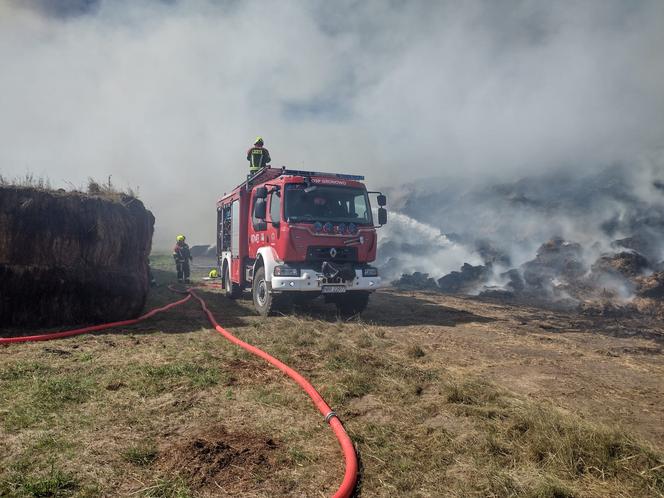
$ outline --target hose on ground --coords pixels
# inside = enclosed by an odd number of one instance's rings
[[[113,322],[60,332],[28,336],[0,338],[0,344],[17,343],[52,340],[99,331],[111,328],[132,325],[138,323],[159,313],[165,311],[188,301],[191,296],[187,295],[186,297],[158,308],[152,310],[137,318]]]
[[[92,326],[66,331],[31,336],[0,338],[0,344],[19,343],[34,341],[44,341],[58,339],[103,330],[111,328],[136,324],[159,313],[185,303],[192,297],[198,301],[202,310],[216,331],[231,342],[270,363],[292,379],[302,388],[311,399],[316,407],[324,417],[325,422],[329,424],[338,440],[344,455],[346,466],[343,481],[332,498],[347,498],[351,496],[356,484],[358,468],[358,462],[353,444],[337,415],[329,406],[311,383],[295,370],[266,352],[248,343],[241,340],[220,326],[202,298],[196,294],[193,289],[181,290],[169,286],[170,290],[187,295],[181,299],[152,310],[137,318]]]
[[[202,309],[217,332],[233,343],[268,362],[280,370],[292,379],[306,392],[332,429],[342,449],[346,463],[344,479],[332,498],[346,498],[351,496],[355,487],[357,477],[358,465],[356,453],[352,442],[339,419],[315,388],[298,372],[266,352],[236,337],[219,325],[203,299],[198,296],[193,289],[188,289],[189,294],[199,301]]]

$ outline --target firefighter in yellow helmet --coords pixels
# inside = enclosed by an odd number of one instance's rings
[[[189,246],[186,244],[184,235],[178,235],[176,238],[176,244],[173,250],[173,255],[176,265],[178,282],[190,283],[190,266],[189,264],[194,258],[191,256]]]
[[[250,163],[250,173],[252,175],[262,168],[267,167],[271,160],[269,152],[264,146],[264,142],[261,136],[255,138],[254,146],[247,151],[247,159]]]

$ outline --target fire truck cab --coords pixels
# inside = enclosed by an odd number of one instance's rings
[[[295,302],[304,302],[322,295],[326,301],[336,304],[341,313],[351,315],[364,311],[371,293],[377,289],[381,281],[377,269],[369,264],[376,259],[377,238],[376,229],[387,222],[386,198],[381,192],[367,192],[362,176],[271,168],[263,168],[217,202],[217,257],[219,270],[227,296],[237,298],[244,289],[251,289],[256,310],[266,316]],[[374,223],[369,194],[377,194],[378,227]]]

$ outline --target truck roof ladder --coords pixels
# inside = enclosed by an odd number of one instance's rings
[[[245,187],[248,191],[251,186],[264,180],[270,180],[278,177],[282,175],[288,175],[308,177],[312,176],[334,178],[358,181],[362,181],[366,178],[361,175],[355,175],[336,173],[332,173],[298,170],[286,169],[286,167],[276,168],[266,167],[262,168],[252,175],[248,175],[245,183]]]

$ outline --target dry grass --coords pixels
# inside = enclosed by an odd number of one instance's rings
[[[139,187],[133,187],[129,186],[122,188],[113,183],[110,175],[106,180],[101,182],[93,178],[89,177],[85,187],[77,186],[72,183],[68,183],[68,189],[57,189],[58,192],[64,194],[69,193],[84,194],[120,202],[127,198],[139,199]],[[51,185],[50,179],[36,175],[30,172],[26,172],[23,176],[19,176],[11,178],[0,175],[0,187],[26,188],[47,191],[56,191]]]
[[[90,195],[119,200],[124,197],[139,198],[139,188],[125,187],[127,188],[121,189],[113,184],[111,176],[109,176],[105,182],[100,182],[92,178],[88,178],[87,188],[86,190],[88,195]]]
[[[343,472],[338,445],[307,398],[283,376],[210,331],[193,302],[147,323],[108,334],[0,348],[0,496],[80,496],[125,495],[159,497],[220,496],[313,496],[330,495]],[[405,328],[359,321],[338,321],[324,310],[264,320],[252,314],[250,301],[231,302],[215,293],[205,293],[210,306],[221,322],[243,339],[258,345],[305,374],[339,413],[357,447],[362,466],[360,496],[519,496],[549,498],[580,496],[664,496],[664,456],[623,429],[514,392],[437,359],[435,349]],[[248,472],[225,472],[205,467],[205,458],[188,463],[181,473],[174,469],[178,448],[189,448],[213,427],[221,426],[220,439],[196,453],[209,455],[208,447],[223,448],[224,458],[209,456],[216,465],[250,466]],[[168,258],[152,258],[159,279],[171,278]],[[151,306],[173,298],[162,285],[151,297]],[[272,440],[276,450],[262,456],[259,441]],[[210,482],[209,476],[229,475],[228,480]]]
[[[32,188],[42,190],[52,190],[50,180],[41,176],[38,176],[27,171],[23,176],[19,176],[10,178],[0,175],[0,186],[10,187],[8,186]]]

